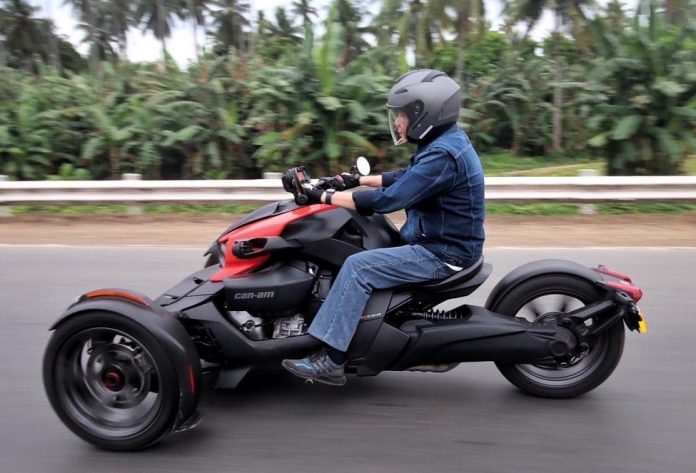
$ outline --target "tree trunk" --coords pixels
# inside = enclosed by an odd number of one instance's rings
[[[193,23],[193,38],[194,50],[197,61],[200,61],[200,54],[197,34],[198,28],[198,19],[196,13],[194,9],[194,5],[192,0],[187,0],[188,5]]]
[[[3,41],[0,41],[0,66],[4,67],[7,66],[7,56],[4,43]]]
[[[562,150],[563,132],[563,92],[560,86],[562,79],[562,66],[557,51],[557,45],[554,43],[554,81],[556,84],[553,89],[553,134],[552,149],[554,152]],[[556,35],[560,34],[561,18],[560,13],[556,11],[555,18],[555,24],[554,31]]]
[[[552,151],[559,151],[562,149],[563,141],[563,91],[559,84],[562,79],[562,69],[558,57],[554,62],[554,80],[558,84],[554,85],[553,96],[553,136]]]
[[[52,28],[48,28],[49,32],[49,41],[50,61],[54,68],[60,73],[61,68],[60,57],[57,38],[56,33]],[[51,7],[52,6],[51,1],[45,0],[44,5],[45,12],[48,18],[47,22],[51,22],[51,23],[55,28],[55,24],[53,21]]]
[[[128,55],[127,34],[125,33],[119,35],[119,49],[121,56],[124,60],[127,59]]]
[[[467,85],[464,79],[465,53],[467,36],[469,28],[468,19],[464,11],[460,10],[458,13],[457,28],[457,49],[458,47],[455,72],[455,79],[461,82],[459,83]]]
[[[670,25],[677,26],[680,22],[680,0],[663,0],[665,15],[666,22]]]
[[[166,63],[167,55],[166,43],[166,40],[164,36],[160,39],[162,46],[162,55],[163,67]]]
[[[166,63],[167,49],[166,51],[165,16],[166,14],[163,2],[163,0],[156,0],[156,5],[155,3],[157,13],[156,24],[156,32],[155,36],[158,36],[161,42],[162,46],[162,54],[163,60],[162,64],[164,69]]]
[[[196,19],[194,17],[193,24],[193,38],[194,50],[197,61],[200,61],[200,51],[197,34],[198,28],[198,24]]]
[[[121,166],[120,168],[121,161],[121,157],[120,152],[117,148],[112,148],[109,153],[110,161],[110,165],[111,171],[110,176],[112,180],[119,180],[121,173]]]
[[[90,46],[89,51],[89,66],[90,70],[93,74],[97,73],[99,66],[99,62],[98,51],[96,43],[96,37],[97,39],[94,13],[92,10],[90,2],[85,2],[84,10],[85,18],[88,24],[89,38],[89,42]]]

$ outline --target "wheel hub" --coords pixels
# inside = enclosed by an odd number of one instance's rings
[[[122,372],[117,368],[109,368],[103,372],[101,379],[104,386],[109,390],[115,392],[122,390],[125,384],[125,378]]]

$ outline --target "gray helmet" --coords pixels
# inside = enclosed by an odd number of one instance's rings
[[[408,141],[417,142],[423,140],[430,131],[440,126],[457,122],[461,103],[461,87],[444,72],[430,69],[423,69],[409,72],[398,78],[390,91],[387,102],[390,128],[396,146],[407,141],[400,137],[395,125],[396,118],[401,114],[405,114],[409,121],[407,132]]]

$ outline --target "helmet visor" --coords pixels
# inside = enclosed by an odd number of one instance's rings
[[[387,107],[389,125],[392,138],[396,146],[407,143],[407,132],[409,124],[409,120],[403,108]]]

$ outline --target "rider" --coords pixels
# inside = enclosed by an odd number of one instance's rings
[[[345,385],[344,369],[347,359],[346,353],[372,290],[444,278],[477,262],[481,256],[484,239],[484,178],[480,160],[468,137],[456,124],[461,104],[461,90],[457,83],[443,72],[428,69],[411,71],[397,79],[388,96],[387,105],[390,128],[395,145],[414,143],[418,148],[408,168],[371,176],[356,176],[344,174],[331,178],[343,190],[363,185],[377,189],[345,192],[313,188],[308,192],[310,203],[325,203],[356,210],[361,214],[390,213],[404,208],[408,219],[399,232],[405,246],[362,251],[347,258],[324,302],[308,329],[309,334],[325,343],[323,348],[303,359],[283,359],[282,366],[297,376],[333,385]]]

